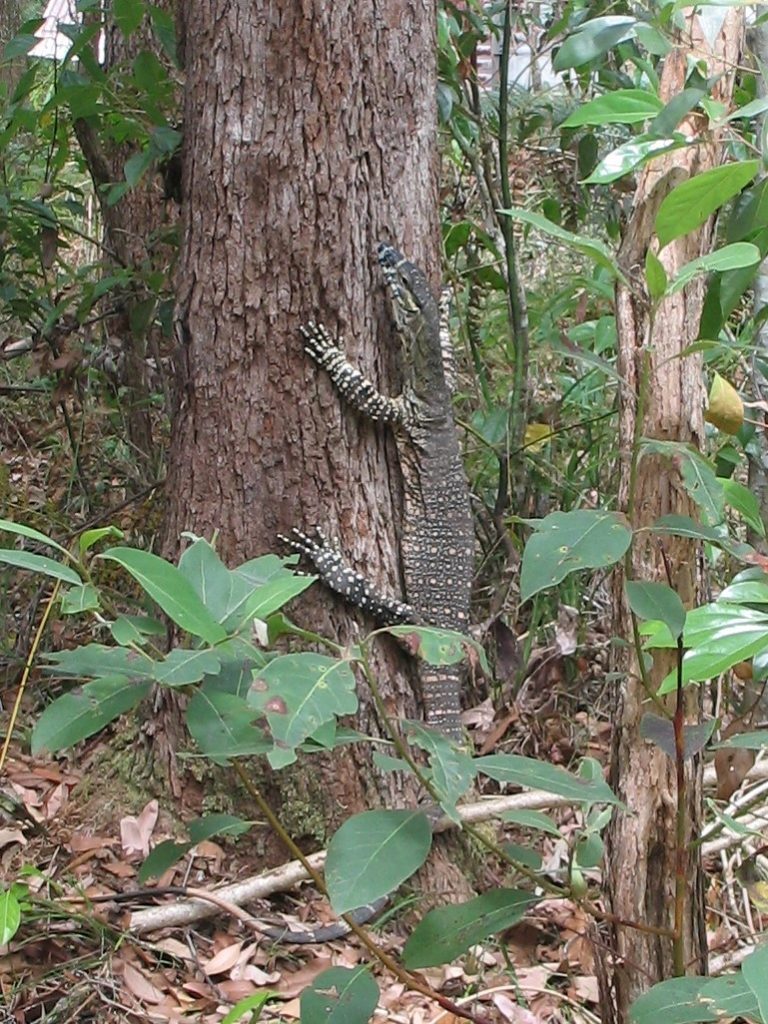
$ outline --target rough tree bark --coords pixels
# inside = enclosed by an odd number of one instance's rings
[[[321,0],[187,3],[180,33],[186,69],[183,232],[177,312],[179,405],[174,424],[169,481],[168,550],[185,528],[207,537],[218,531],[218,552],[230,564],[279,548],[278,533],[319,523],[338,539],[353,564],[389,590],[399,593],[397,528],[401,507],[399,469],[391,436],[342,407],[329,382],[304,353],[298,325],[316,319],[344,337],[348,356],[389,394],[399,391],[396,354],[375,249],[378,240],[393,242],[423,267],[437,289],[439,260],[436,115],[435,10],[430,0],[344,0],[330,5]],[[297,834],[317,834],[379,798],[393,804],[408,799],[396,774],[383,779],[373,776],[368,752],[356,747],[337,752],[331,764],[312,758],[312,770],[280,775],[289,822]],[[302,623],[344,641],[374,626],[318,587],[291,614]],[[395,714],[417,715],[408,664],[398,649],[388,647],[377,664],[378,679]],[[378,728],[370,702],[363,693],[359,726],[368,732]]]
[[[621,379],[620,424],[621,479],[619,501],[636,531],[668,513],[695,514],[674,462],[650,453],[641,459],[634,484],[631,479],[631,450],[641,437],[702,444],[705,394],[700,357],[681,354],[696,339],[706,282],[700,277],[680,292],[663,300],[652,318],[648,297],[635,286],[617,288],[617,320]],[[605,892],[610,910],[619,918],[658,928],[673,928],[675,861],[675,766],[670,758],[639,735],[641,715],[650,710],[633,649],[621,667],[627,673],[614,718],[611,783],[630,811],[616,815],[608,834]],[[701,138],[698,144],[656,159],[642,171],[619,260],[630,283],[642,279],[645,251],[650,245],[659,250],[652,233],[659,204],[678,182],[720,163],[723,151],[719,137],[705,128],[702,114],[692,114],[678,130]],[[621,925],[614,927],[603,990],[603,1020],[627,1021],[630,1002],[652,984],[674,975],[671,940]],[[708,42],[697,17],[690,16],[677,46],[664,61],[660,97],[666,102],[683,90],[689,59],[705,60],[710,77],[721,76],[713,91],[715,99],[728,105],[740,50],[742,17],[731,9],[713,43]],[[661,548],[671,564],[675,587],[688,608],[700,597],[697,548],[688,540],[635,533],[630,571],[634,579],[667,582]],[[701,766],[688,763],[686,774],[688,821],[686,837],[689,887],[684,925],[686,966],[695,973],[706,973],[701,864],[692,843],[699,834],[701,803]],[[657,254],[670,280],[683,265],[711,249],[713,227],[712,222],[672,242]],[[623,579],[617,579],[615,634],[632,640],[631,618],[623,596]],[[673,658],[656,651],[649,681],[654,689],[673,666]],[[698,714],[698,695],[694,687],[687,696],[690,717]]]

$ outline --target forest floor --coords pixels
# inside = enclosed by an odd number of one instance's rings
[[[51,695],[45,674],[34,669],[25,691],[0,777],[0,879],[20,896],[22,919],[10,942],[0,949],[0,1024],[74,1024],[90,1022],[232,1022],[231,1009],[239,1000],[272,994],[259,1013],[241,1019],[293,1021],[300,1018],[300,993],[331,965],[353,967],[371,959],[355,937],[322,946],[282,946],[260,936],[257,927],[223,906],[203,920],[138,935],[131,927],[134,915],[150,906],[184,901],[179,893],[152,894],[137,876],[148,851],[165,839],[179,839],[178,819],[132,767],[142,727],[121,724],[61,755],[29,755],[30,727]],[[469,952],[453,966],[419,971],[419,977],[475,1019],[502,1024],[600,1021],[592,926],[579,906],[566,899],[539,902],[520,924]],[[467,720],[478,752],[514,751],[568,767],[584,755],[608,761],[610,684],[604,667],[608,640],[597,627],[606,610],[594,609],[587,634],[568,609],[555,616],[529,661],[524,685],[513,696],[503,691],[500,712],[480,695]],[[149,547],[157,510],[125,499],[141,492],[114,440],[99,449],[110,466],[67,459],[65,422],[50,423],[51,409],[33,402],[5,420],[0,405],[0,515],[33,525],[62,539],[77,532],[90,517],[50,513],[66,507],[87,473],[98,524],[113,523],[127,531],[133,543]],[[705,848],[708,877],[709,935],[712,954],[723,955],[749,942],[762,925],[734,880],[731,846]],[[151,886],[209,890],[257,875],[263,869],[258,846],[246,837],[203,841]],[[8,574],[0,664],[0,732],[6,733],[44,595]],[[460,1018],[407,987],[385,967],[373,966],[381,995],[374,1020],[419,1024],[453,1024]],[[568,859],[568,842],[584,822],[575,809],[559,806],[550,812],[560,835],[535,835],[506,824],[502,839],[534,847],[545,871],[558,871]],[[247,904],[254,920],[323,921],[332,913],[309,885],[268,901]],[[397,955],[403,947],[402,903],[372,934],[385,951]],[[82,640],[59,620],[53,622],[45,643],[55,649]],[[207,810],[204,792],[185,793],[185,814]],[[587,875],[596,895],[598,873]]]

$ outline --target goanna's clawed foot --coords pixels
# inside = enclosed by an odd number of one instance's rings
[[[324,325],[311,321],[299,327],[304,343],[304,349],[313,360],[326,368],[331,360],[344,358],[341,350]]]

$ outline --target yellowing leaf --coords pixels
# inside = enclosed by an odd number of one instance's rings
[[[525,430],[524,439],[524,444],[526,448],[532,451],[537,451],[542,449],[545,443],[552,435],[552,430],[551,426],[545,423],[540,423],[534,422],[527,425]]]
[[[709,396],[709,404],[704,416],[705,420],[721,431],[728,434],[737,434],[744,420],[744,405],[736,389],[727,381],[719,375],[715,373]]]

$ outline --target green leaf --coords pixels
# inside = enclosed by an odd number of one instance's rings
[[[765,526],[761,517],[759,506],[756,496],[743,484],[731,479],[722,479],[721,484],[726,504],[738,512],[750,528],[761,537],[766,538]]]
[[[358,707],[354,674],[348,662],[313,653],[298,653],[278,657],[259,670],[248,693],[248,705],[266,714],[276,748],[268,756],[274,769],[295,761],[295,748],[327,721],[335,717],[354,713]]]
[[[110,647],[99,644],[88,644],[70,650],[48,653],[42,656],[54,664],[45,669],[61,677],[81,678],[90,676],[119,675],[127,677],[152,679],[154,671],[154,661],[144,653],[121,647]]]
[[[433,730],[426,728],[420,723],[410,722],[407,726],[407,735],[409,742],[419,746],[428,753],[430,761],[431,781],[442,808],[447,815],[458,824],[461,820],[456,810],[457,800],[467,792],[475,776],[474,759],[446,738]]]
[[[596,18],[579,26],[575,32],[566,39],[556,54],[553,65],[555,71],[561,71],[582,66],[607,52],[620,42],[632,36],[636,22],[635,18],[618,15],[610,15]]]
[[[0,519],[0,532],[8,532],[29,538],[47,546],[52,547],[68,558],[70,557],[69,552],[58,543],[49,537],[30,527],[5,519]]]
[[[75,614],[100,608],[99,593],[91,583],[70,588],[61,594],[61,614]]]
[[[300,998],[301,1024],[367,1024],[376,1009],[379,996],[379,989],[367,966],[363,965],[355,968],[333,967],[321,972],[308,987],[303,990]]]
[[[422,866],[430,850],[432,839],[431,827],[425,814],[416,811],[400,810],[375,810],[355,815],[347,820],[333,836],[328,846],[325,870],[325,876],[329,899],[336,913],[345,913],[376,900],[390,893]]]
[[[397,625],[386,627],[383,631],[398,637],[412,654],[421,658],[430,664],[439,666],[455,664],[465,659],[469,648],[474,651],[486,672],[491,673],[482,646],[465,634],[454,631],[430,626]]]
[[[749,732],[736,734],[721,742],[711,745],[713,749],[727,748],[750,749],[761,749],[768,746],[768,729],[764,729]]]
[[[683,182],[671,191],[661,203],[656,220],[656,234],[662,247],[702,225],[708,217],[741,191],[756,176],[761,162],[755,159],[726,165],[705,171]]]
[[[724,515],[724,497],[720,479],[716,476],[713,466],[696,449],[684,442],[642,439],[640,452],[641,458],[651,453],[660,455],[678,463],[684,486],[690,497],[700,508],[712,525],[720,524]]]
[[[754,244],[747,242],[739,242],[727,245],[713,252],[693,260],[683,266],[675,277],[669,284],[667,291],[671,295],[679,291],[698,275],[718,271],[727,271],[745,267],[752,267],[759,263],[762,257],[759,249]]]
[[[47,576],[77,586],[83,584],[80,576],[73,570],[47,557],[24,551],[19,551],[11,549],[0,549],[0,562]]]
[[[93,546],[105,537],[109,537],[120,540],[124,537],[124,532],[113,526],[98,528],[85,531],[79,538],[78,543],[79,549],[81,556]]]
[[[609,273],[612,278],[623,278],[618,267],[615,254],[608,246],[603,243],[569,231],[555,224],[542,215],[520,208],[513,208],[499,211],[515,220],[528,224],[555,238],[564,244],[587,256]]]
[[[584,184],[608,184],[628,174],[638,166],[647,162],[654,157],[673,150],[684,147],[687,143],[683,137],[655,138],[641,138],[621,144],[605,156],[590,175],[584,179]]]
[[[666,584],[651,582],[626,581],[625,588],[631,609],[639,619],[652,620],[659,620],[665,623],[674,638],[682,634],[685,623],[686,613],[679,595]]]
[[[165,840],[154,846],[139,868],[138,875],[138,881],[142,884],[152,877],[159,877],[182,858],[195,844],[191,842],[178,843],[172,840]]]
[[[242,756],[264,755],[273,749],[273,744],[263,731],[251,723],[258,713],[247,706],[244,697],[222,691],[217,691],[206,683],[191,696],[186,713],[187,727],[191,737],[204,755],[216,764],[228,764],[231,758]]]
[[[188,831],[191,840],[196,844],[215,836],[237,836],[247,833],[254,823],[232,815],[223,813],[214,813],[194,820],[188,823]]]
[[[728,115],[724,120],[728,122],[738,119],[745,118],[754,118],[768,111],[768,98],[763,97],[752,101],[737,109]]]
[[[44,749],[54,753],[91,736],[125,712],[136,706],[150,691],[150,682],[138,682],[122,677],[98,679],[84,685],[79,691],[64,694],[47,707],[37,721],[32,732],[31,751],[35,755]]]
[[[536,895],[518,890],[498,888],[483,894],[463,904],[439,907],[428,912],[408,939],[403,950],[404,963],[408,969],[415,970],[441,965],[453,961],[473,945],[481,942],[489,936],[506,929],[521,920],[527,909],[540,900]]]
[[[667,286],[667,277],[665,269],[659,260],[650,248],[646,252],[645,268],[646,280],[649,294],[654,301],[658,301],[665,293]]]
[[[559,127],[564,128],[580,127],[585,125],[630,124],[647,120],[656,116],[663,108],[663,102],[654,94],[642,89],[625,89],[607,93],[582,105],[569,115]]]
[[[267,989],[247,996],[237,1002],[226,1014],[221,1020],[220,1024],[241,1024],[243,1018],[249,1015],[247,1019],[252,1024],[260,1018],[260,1011],[268,1001],[278,998],[278,993]],[[256,1013],[256,1018],[252,1015]]]
[[[142,646],[148,642],[148,638],[152,636],[166,636],[166,628],[159,620],[144,616],[128,616],[121,616],[110,624],[110,631],[116,643],[126,647],[132,645]]]
[[[1,890],[0,895],[0,947],[5,946],[12,940],[18,930],[21,920],[21,910],[18,899],[12,890]]]
[[[726,551],[742,561],[747,560],[749,556],[754,554],[754,549],[750,546],[734,540],[726,535],[720,530],[698,523],[690,517],[675,515],[665,515],[656,520],[652,527],[652,532],[662,534],[668,534],[702,540]]]
[[[221,664],[218,652],[204,649],[200,650],[173,649],[163,659],[154,663],[153,678],[159,684],[171,687],[188,685],[199,681],[206,675],[213,675],[219,672]]]
[[[533,810],[514,810],[502,813],[500,817],[502,821],[514,824],[537,831],[541,831],[561,839],[560,829],[557,824],[547,815],[542,812]]]
[[[657,746],[672,759],[676,759],[676,747],[673,722],[669,719],[649,712],[643,715],[640,724],[640,736]],[[683,760],[690,759],[703,749],[711,737],[716,725],[716,719],[712,719],[695,724],[683,726]]]
[[[474,759],[474,764],[476,771],[500,782],[532,788],[562,796],[575,802],[621,804],[608,785],[601,779],[586,780],[578,777],[563,768],[520,755],[505,754],[488,756]]]
[[[138,28],[142,21],[146,10],[145,0],[112,0],[112,14],[120,30],[125,36],[129,36]]]
[[[758,1003],[741,973],[719,978],[689,977],[675,978],[657,984],[633,1003],[629,1017],[631,1024],[693,1024],[697,1022],[715,1022],[740,1016],[755,1015]]]
[[[176,567],[151,553],[131,548],[113,548],[95,557],[116,562],[128,571],[145,591],[180,628],[201,638],[210,644],[218,643],[226,637],[226,632],[215,620],[197,595],[189,582]]]
[[[540,591],[561,582],[570,573],[587,568],[605,567],[618,561],[626,551],[631,541],[632,534],[623,517],[617,513],[594,510],[579,510],[570,512],[555,512],[541,520],[523,520],[536,531],[528,541],[524,550],[521,577],[521,603]]]

